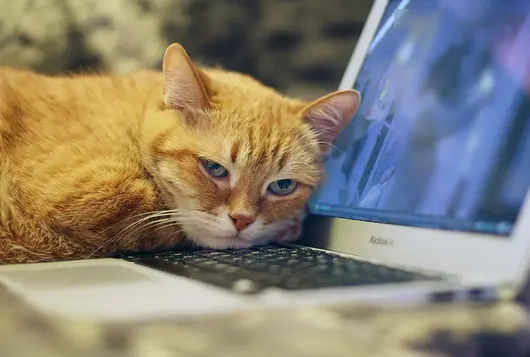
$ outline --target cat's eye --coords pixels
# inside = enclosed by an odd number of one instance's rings
[[[216,162],[208,160],[201,160],[203,166],[208,173],[212,176],[216,178],[222,178],[227,176],[228,174],[228,170],[220,164]]]
[[[289,179],[282,179],[284,180],[279,180],[271,183],[268,187],[267,190],[275,195],[284,196],[288,195],[294,192],[297,187],[297,182],[293,180]]]

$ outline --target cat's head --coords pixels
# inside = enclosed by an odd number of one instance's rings
[[[167,49],[163,64],[164,91],[158,108],[147,111],[144,119],[142,152],[145,165],[155,178],[165,198],[167,207],[173,211],[168,218],[179,224],[187,237],[199,245],[213,248],[244,247],[268,241],[292,223],[292,219],[302,211],[311,194],[323,177],[322,159],[329,150],[334,139],[350,121],[358,107],[360,98],[357,92],[348,90],[334,93],[309,103],[287,98],[245,75],[213,69],[200,69],[195,66],[180,45],[174,44]]]

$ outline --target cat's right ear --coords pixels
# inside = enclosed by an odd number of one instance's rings
[[[361,99],[359,92],[352,90],[343,90],[334,92],[311,103],[303,108],[302,112],[305,122],[309,124],[313,130],[317,135],[322,156],[328,155],[331,150],[333,142],[342,131],[350,122],[357,111],[359,107]]]
[[[206,85],[206,79],[199,69],[195,66],[183,47],[179,43],[174,43],[166,49],[163,62],[163,72],[165,84],[164,89],[164,102],[166,107],[174,109],[206,109],[209,105],[209,97]]]

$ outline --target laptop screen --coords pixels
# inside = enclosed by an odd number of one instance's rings
[[[354,85],[364,98],[360,109],[350,124],[336,141],[334,150],[327,162],[327,179],[310,201],[311,210],[314,214],[401,225],[476,232],[506,236],[511,233],[530,185],[530,0],[408,0],[390,2]]]

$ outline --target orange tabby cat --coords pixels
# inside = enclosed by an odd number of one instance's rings
[[[0,263],[8,263],[107,256],[120,251],[167,248],[188,241],[201,246],[217,248],[246,247],[273,239],[286,240],[296,238],[299,233],[300,217],[309,196],[322,177],[322,158],[332,141],[351,119],[359,104],[359,94],[354,91],[335,92],[310,104],[287,98],[245,75],[214,69],[200,69],[195,67],[180,44],[173,44],[166,51],[162,73],[148,71],[124,77],[96,76],[52,77],[6,68],[0,69]]]

